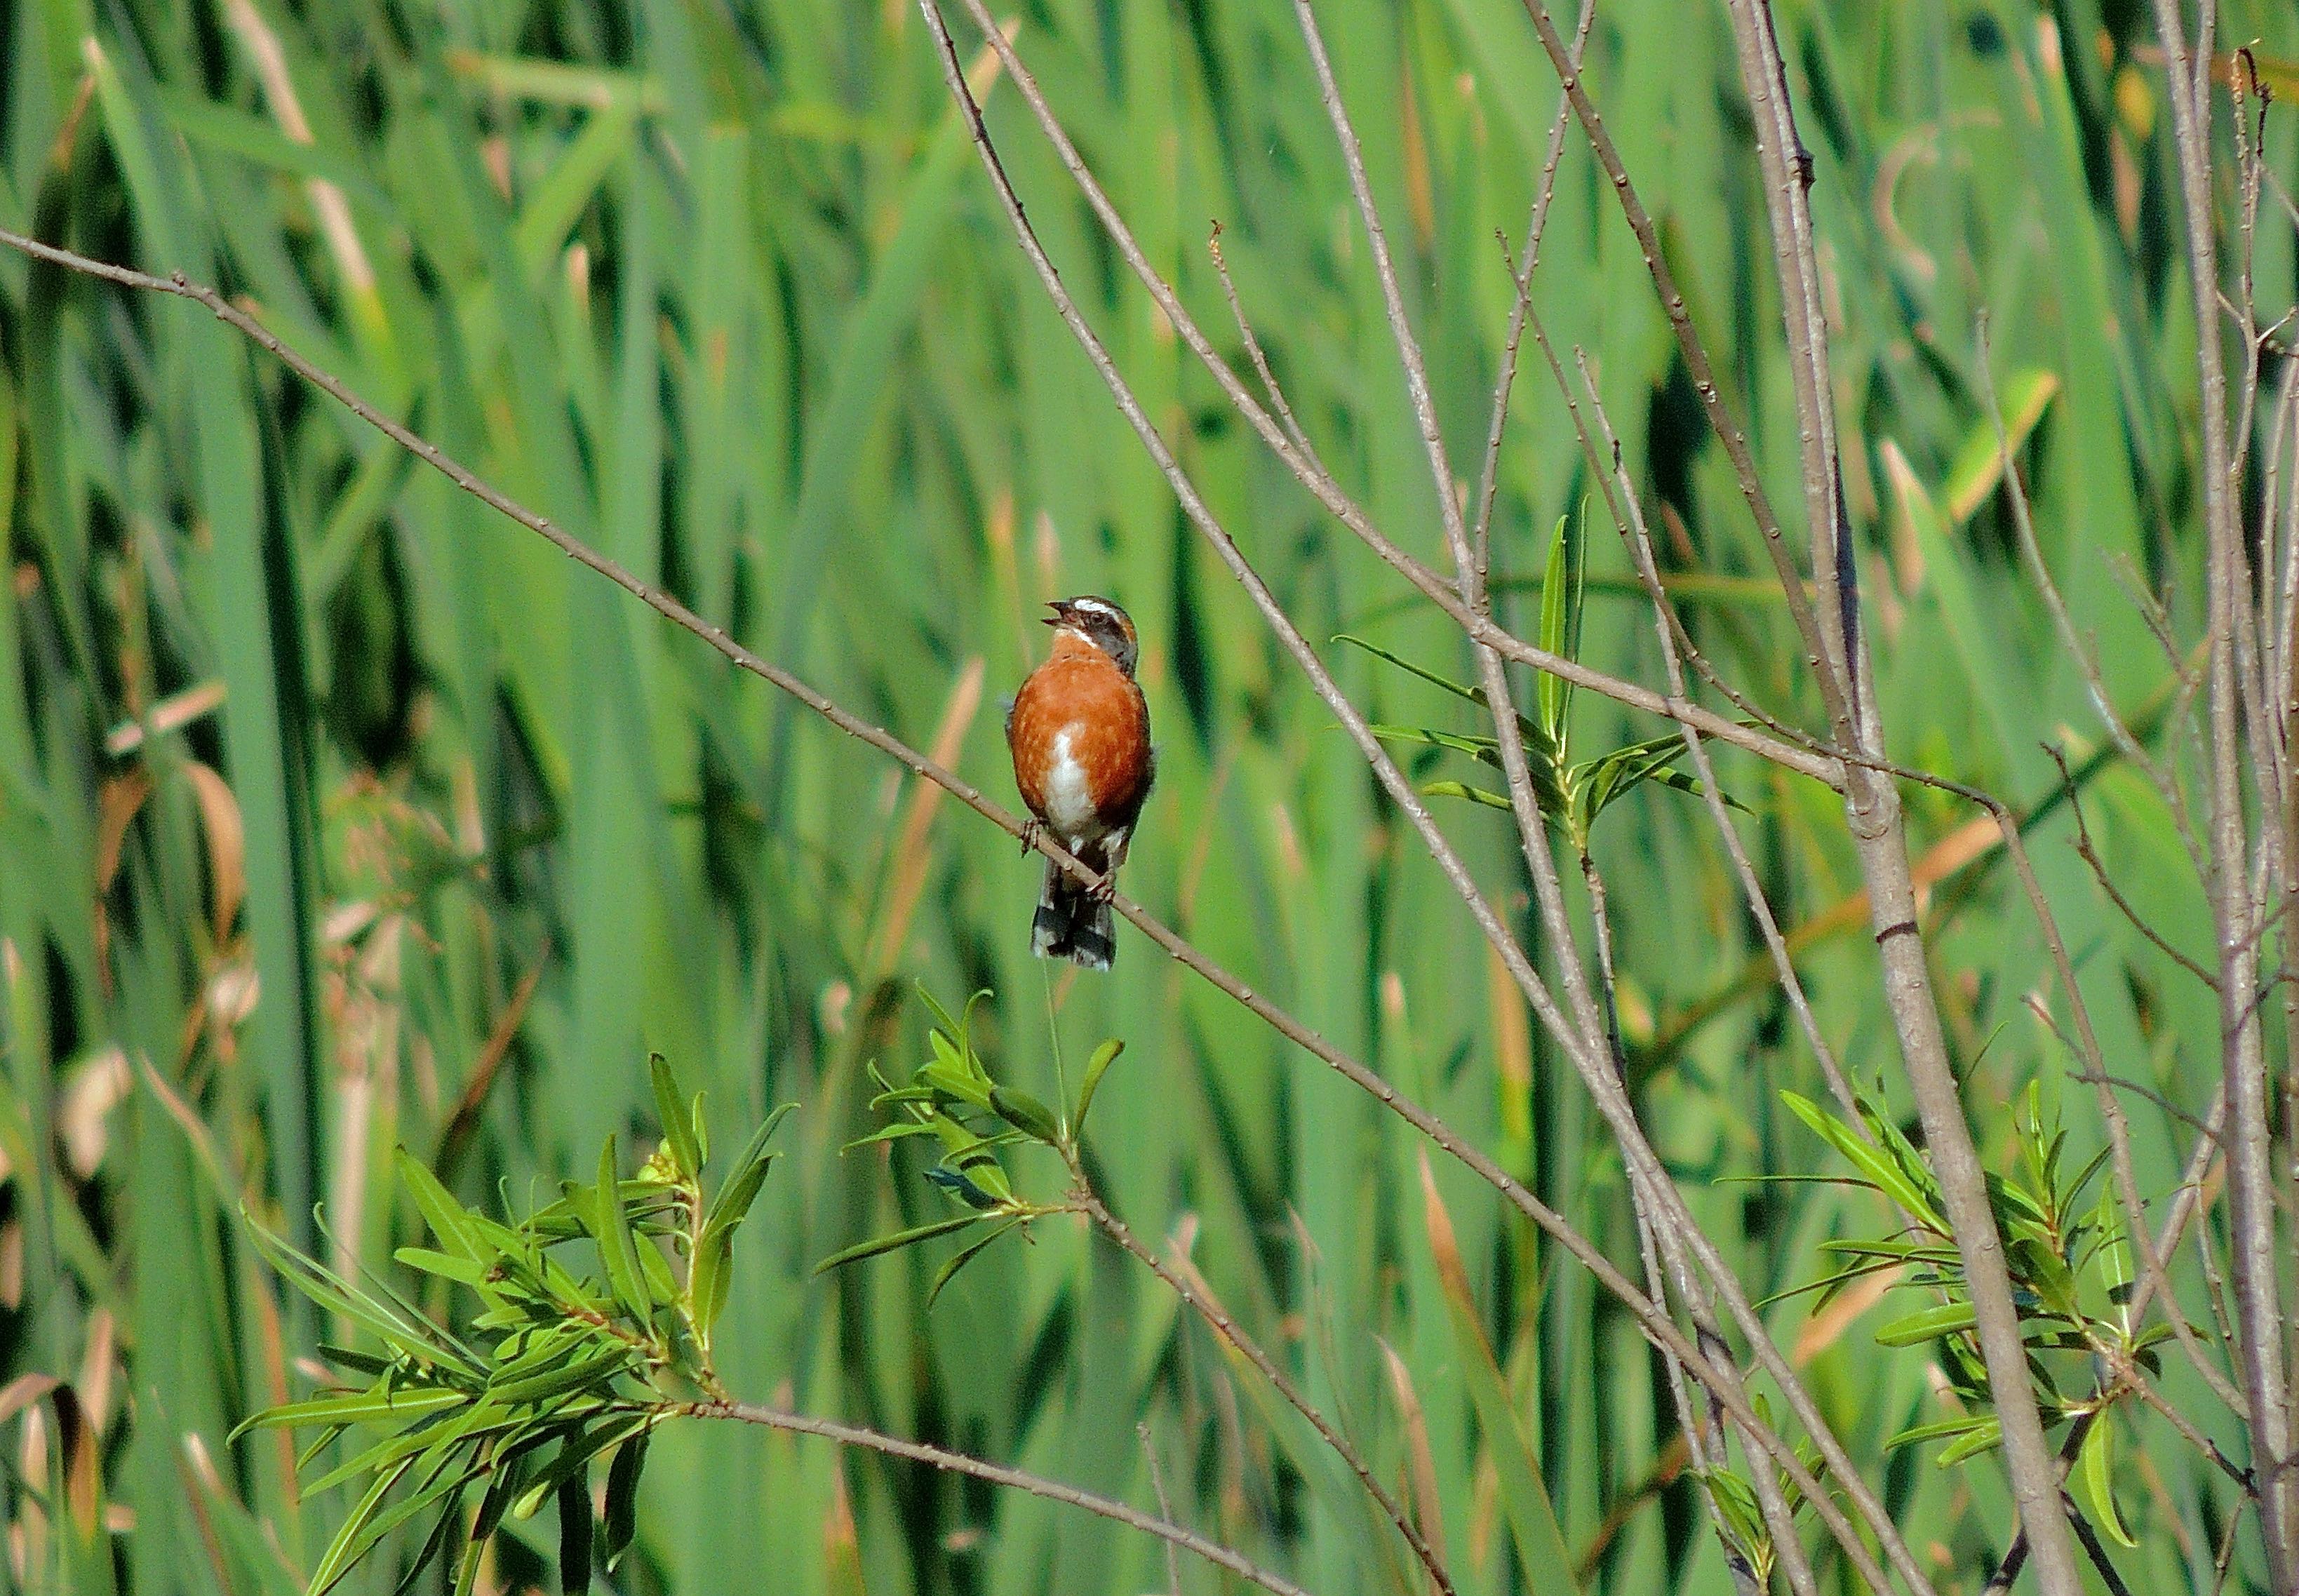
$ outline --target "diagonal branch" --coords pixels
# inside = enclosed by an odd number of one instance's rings
[[[1302,1587],[1260,1567],[1230,1548],[1149,1513],[1059,1482],[953,1451],[835,1421],[754,1404],[719,1401],[676,1404],[664,1410],[678,1416],[734,1421],[829,1440],[840,1445],[870,1451],[978,1479],[1086,1511],[1157,1537],[1171,1548],[1185,1550],[1277,1596],[1310,1596]]]
[[[1072,1155],[1073,1197],[1085,1215],[1108,1239],[1147,1268],[1250,1365],[1315,1432],[1330,1451],[1347,1467],[1410,1546],[1441,1596],[1454,1596],[1455,1587],[1440,1555],[1392,1494],[1382,1485],[1360,1453],[1261,1347],[1212,1296],[1143,1243],[1108,1207],[1086,1177],[1083,1163]]]

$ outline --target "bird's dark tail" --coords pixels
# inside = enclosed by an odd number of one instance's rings
[[[1108,970],[1115,957],[1114,912],[1108,902],[1099,902],[1060,867],[1049,860],[1041,899],[1033,921],[1033,953],[1044,958],[1067,958],[1087,968]]]

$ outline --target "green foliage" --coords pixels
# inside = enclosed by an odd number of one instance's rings
[[[1732,1545],[1755,1575],[1760,1589],[1768,1589],[1779,1555],[1771,1527],[1763,1515],[1761,1498],[1747,1479],[1728,1467],[1720,1466],[1697,1471]],[[1810,1502],[1787,1471],[1763,1459],[1753,1466],[1769,1468],[1780,1500],[1786,1504],[1792,1524],[1809,1517]],[[1803,1467],[1825,1484],[1826,1465],[1809,1442],[1797,1446],[1795,1453]],[[1776,1423],[1771,1406],[1760,1393],[1752,1399],[1761,1421],[1770,1426]]]
[[[1537,686],[1538,719],[1516,715],[1533,799],[1548,821],[1561,827],[1575,853],[1587,858],[1590,829],[1604,810],[1647,781],[1696,795],[1704,791],[1698,779],[1675,769],[1671,761],[1683,750],[1682,735],[1673,732],[1574,763],[1570,758],[1573,683],[1543,671]],[[1560,516],[1552,536],[1541,588],[1539,644],[1545,652],[1578,661],[1587,589],[1585,517]],[[1380,723],[1370,729],[1385,742],[1422,744],[1465,755],[1497,770],[1506,769],[1498,737]],[[1344,634],[1336,637],[1482,709],[1488,702],[1483,687],[1462,685],[1357,636]],[[1451,779],[1423,782],[1420,791],[1506,810],[1512,806],[1506,794]],[[1724,802],[1739,810],[1746,807],[1727,795]]]
[[[2087,1195],[2110,1158],[2104,1147],[2073,1170],[2064,1167],[2068,1134],[2045,1115],[2039,1085],[2030,1084],[2015,1122],[2021,1173],[1988,1178],[1990,1208],[2004,1246],[2032,1376],[2047,1428],[2087,1417],[2077,1475],[2094,1518],[2120,1545],[2135,1545],[2115,1507],[2112,1489],[2112,1409],[2130,1394],[2120,1378],[2086,1391],[2096,1370],[2137,1366],[2158,1378],[2163,1370],[2155,1347],[2175,1333],[2162,1321],[2134,1331],[2127,1311],[2133,1276],[2121,1209],[2105,1188]],[[1847,1122],[1798,1094],[1783,1093],[1789,1110],[1855,1168],[1855,1175],[1828,1178],[1886,1196],[1905,1223],[1882,1235],[1825,1242],[1821,1250],[1845,1267],[1792,1293],[1819,1292],[1823,1301],[1857,1279],[1888,1273],[1895,1287],[1924,1291],[1934,1301],[1875,1326],[1872,1337],[1885,1349],[1930,1346],[1962,1411],[1955,1417],[1907,1426],[1891,1438],[1889,1448],[1946,1440],[1936,1461],[1944,1468],[1988,1453],[2001,1445],[1959,1251],[1941,1209],[1937,1182],[1923,1153],[1867,1099],[1857,1100],[1863,1135]]]
[[[1035,1202],[1017,1195],[1000,1156],[1000,1150],[1034,1144],[1057,1152],[1075,1174],[1079,1136],[1103,1076],[1125,1047],[1115,1038],[1103,1042],[1090,1060],[1074,1107],[1061,1118],[1025,1092],[997,1081],[974,1040],[970,1024],[975,1002],[992,994],[974,993],[957,1019],[922,985],[918,993],[934,1019],[927,1035],[931,1056],[917,1067],[906,1085],[892,1085],[872,1063],[867,1073],[879,1088],[869,1107],[892,1117],[886,1126],[849,1143],[843,1151],[931,1135],[940,1146],[939,1158],[922,1176],[965,1211],[854,1243],[821,1261],[818,1274],[987,1224],[987,1232],[970,1240],[940,1267],[926,1292],[923,1304],[929,1309],[958,1274],[1000,1238],[1045,1214],[1067,1211],[1067,1202]]]
[[[587,1590],[595,1557],[611,1575],[633,1544],[637,1489],[652,1431],[686,1402],[725,1396],[710,1356],[710,1331],[728,1296],[732,1242],[776,1155],[766,1145],[789,1106],[769,1117],[707,1198],[701,1098],[685,1099],[660,1053],[649,1061],[665,1137],[634,1178],[622,1177],[613,1135],[602,1146],[595,1184],[563,1183],[560,1199],[513,1222],[461,1205],[420,1160],[400,1150],[396,1170],[439,1247],[399,1247],[397,1262],[462,1289],[475,1308],[461,1333],[439,1325],[387,1284],[359,1284],[245,1219],[258,1250],[285,1278],[370,1344],[320,1346],[329,1364],[361,1380],[253,1414],[233,1434],[282,1428],[319,1431],[299,1459],[307,1467],[339,1439],[358,1433],[361,1448],[304,1487],[313,1494],[363,1481],[367,1485],[309,1575],[310,1596],[330,1591],[403,1526],[423,1526],[399,1583],[406,1590],[435,1559],[454,1567],[457,1596],[472,1590],[489,1538],[554,1500],[559,1518],[561,1590]],[[609,1459],[603,1512],[595,1529],[589,1480],[599,1460]],[[573,1266],[560,1250],[578,1243]]]

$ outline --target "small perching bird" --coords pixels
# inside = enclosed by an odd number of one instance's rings
[[[1104,598],[1085,595],[1050,603],[1054,638],[1049,658],[1025,680],[1006,716],[1006,728],[1017,789],[1033,815],[1066,849],[1102,878],[1090,889],[1050,859],[1032,929],[1032,952],[1042,958],[1067,958],[1090,968],[1108,969],[1115,956],[1113,882],[1155,775],[1146,700],[1133,676],[1138,652],[1136,629],[1122,608]]]

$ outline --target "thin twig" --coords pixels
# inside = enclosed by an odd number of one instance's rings
[[[1381,1484],[1357,1449],[1308,1399],[1230,1315],[1141,1242],[1091,1187],[1080,1163],[1072,1158],[1073,1201],[1101,1233],[1154,1275],[1221,1338],[1253,1366],[1288,1404],[1313,1427],[1329,1450],[1342,1461],[1407,1542],[1443,1596],[1453,1596],[1455,1587],[1442,1560],[1396,1499]]]
[[[759,1405],[730,1401],[697,1401],[665,1407],[665,1413],[710,1419],[731,1420],[824,1439],[959,1474],[1086,1511],[1148,1534],[1279,1596],[1309,1596],[1303,1588],[1257,1566],[1232,1550],[1141,1510],[1059,1482],[936,1447],[830,1420]]]
[[[1745,435],[1726,405],[1710,359],[1664,253],[1656,224],[1642,202],[1543,0],[1521,0],[1608,184],[1613,187],[1637,242],[1697,394],[1732,467],[1736,481],[1769,553],[1830,721],[1840,722],[1847,698],[1842,686],[1829,668],[1813,605],[1805,598],[1801,574],[1785,543],[1779,520],[1764,487]]]
[[[1207,247],[1249,360],[1286,434],[1311,468],[1320,474],[1329,475],[1305,430],[1301,428],[1269,365],[1260,342],[1254,332],[1232,280],[1220,241],[1223,230],[1218,220],[1212,224]]]
[[[2217,991],[2218,977],[2175,947],[2145,919],[2115,883],[2095,846],[2063,752],[2052,744],[2046,750],[2060,770],[2069,794],[2069,805],[2078,830],[2073,847],[2093,875],[2096,883],[2129,925],[2165,956],[2211,990]]]
[[[1174,1516],[1163,1478],[1150,1428],[1147,1421],[1136,1425],[1137,1437],[1141,1444],[1154,1496],[1158,1505],[1160,1517],[1168,1523],[1174,1522]],[[1170,1539],[1165,1545],[1167,1581],[1166,1596],[1181,1596],[1177,1546]]]
[[[1509,415],[1510,401],[1523,336],[1531,307],[1531,286],[1571,116],[1570,100],[1560,93],[1521,252],[1510,265],[1515,295],[1491,399],[1478,505],[1473,533],[1475,585],[1481,594],[1490,573],[1490,532],[1497,496],[1500,458]],[[1595,0],[1583,0],[1568,57],[1577,71],[1595,15]]]

